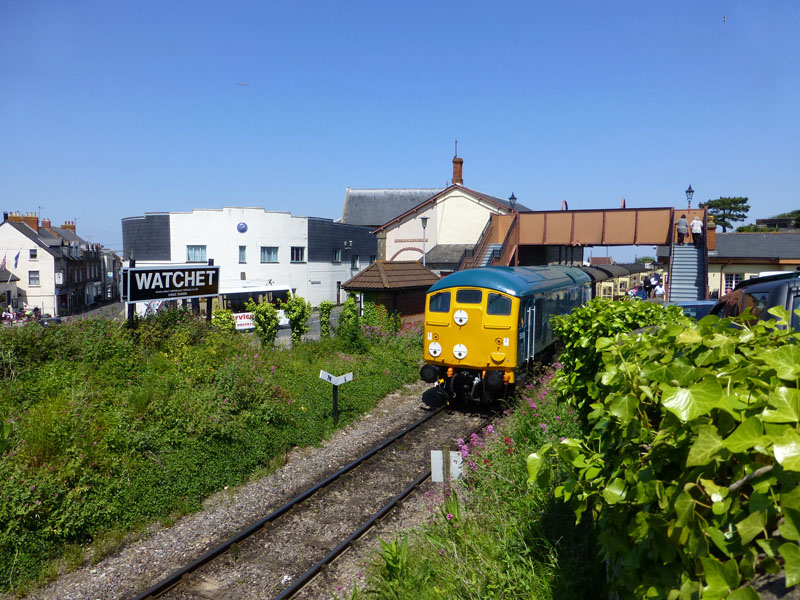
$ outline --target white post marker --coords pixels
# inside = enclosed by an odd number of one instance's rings
[[[352,372],[339,376],[334,376],[322,370],[320,372],[320,378],[327,381],[333,385],[333,416],[334,424],[338,425],[338,386],[350,381],[354,378]]]
[[[461,453],[457,451],[441,450],[431,450],[431,478],[434,483],[446,483],[451,480],[464,478],[462,469],[463,459]],[[446,464],[443,458],[446,454],[449,455],[449,460]]]

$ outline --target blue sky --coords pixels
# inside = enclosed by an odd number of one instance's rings
[[[464,162],[464,185],[505,199],[512,193],[532,209],[558,209],[564,199],[572,209],[627,206],[686,206],[684,191],[691,183],[696,202],[723,196],[749,196],[750,220],[800,208],[800,3],[793,0],[761,2],[727,0],[522,2],[361,1],[357,2],[59,1],[27,2],[0,0],[0,186],[3,210],[37,211],[57,224],[73,219],[82,238],[121,250],[121,218],[152,212],[255,205],[302,215],[340,218],[346,188],[439,187],[450,182],[455,139]]]

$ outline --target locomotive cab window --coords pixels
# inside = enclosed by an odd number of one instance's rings
[[[450,309],[450,292],[440,292],[430,297],[429,304],[429,309],[431,312],[448,313]]]
[[[500,294],[493,293],[489,293],[487,303],[487,315],[501,315],[506,316],[511,314],[512,304],[511,299]]]
[[[456,301],[461,304],[480,304],[482,300],[482,291],[480,290],[467,289],[457,290],[456,297]]]

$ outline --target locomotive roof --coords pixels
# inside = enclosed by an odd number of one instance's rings
[[[443,278],[429,288],[428,293],[455,287],[480,287],[496,290],[514,296],[522,296],[580,283],[589,283],[591,280],[589,276],[578,268],[561,266],[498,267],[494,266],[458,271]]]

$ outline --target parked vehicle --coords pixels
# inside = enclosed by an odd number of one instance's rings
[[[795,311],[800,310],[800,273],[794,272],[787,272],[778,274],[748,279],[740,283],[730,292],[724,295],[711,310],[710,314],[716,315],[721,318],[738,316],[749,309],[751,318],[755,320],[760,320],[775,319],[767,310],[778,305],[792,312],[791,323],[792,328],[800,330],[800,317]]]
[[[694,301],[689,301],[677,302],[676,306],[680,307],[686,315],[696,320],[698,320],[709,314],[713,307],[717,304],[717,300],[698,300]]]

